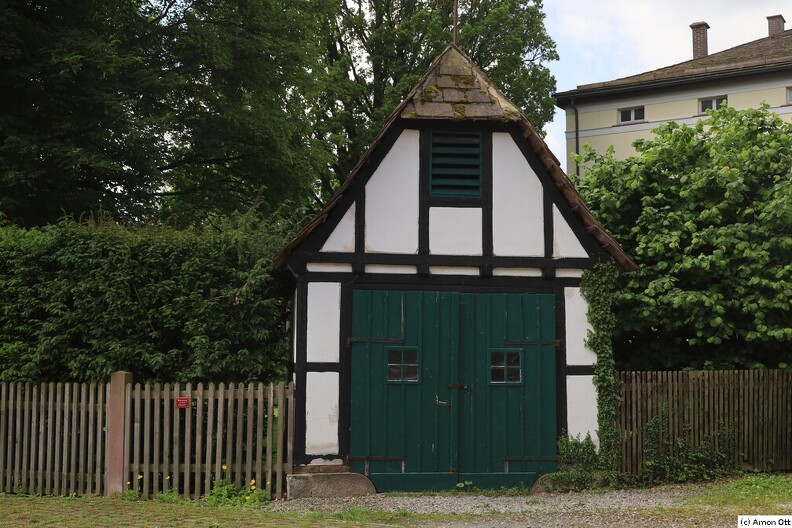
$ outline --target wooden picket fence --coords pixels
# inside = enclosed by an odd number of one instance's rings
[[[0,493],[29,493],[63,495],[107,494],[135,490],[147,499],[161,492],[174,490],[184,497],[198,498],[207,494],[215,479],[225,479],[238,487],[250,489],[252,480],[257,489],[269,491],[273,497],[284,497],[286,490],[286,475],[291,472],[294,428],[294,397],[292,384],[243,384],[131,385],[129,373],[115,373],[108,384],[51,383],[37,385],[29,383],[0,383]]]
[[[622,387],[619,423],[624,434],[621,470],[640,475],[644,466],[644,435],[647,422],[660,414],[664,406],[668,409],[670,438],[684,438],[699,446],[703,441],[712,441],[718,431],[732,426],[736,434],[737,463],[746,469],[777,470],[792,471],[792,373],[776,370],[741,370],[737,371],[691,371],[619,372]]]
[[[124,447],[129,464],[127,470],[127,487],[140,492],[145,499],[160,493],[175,490],[184,497],[198,498],[207,494],[214,480],[225,479],[240,488],[268,489],[275,497],[285,496],[285,476],[291,472],[294,429],[294,401],[292,385],[236,384],[200,384],[193,386],[127,385],[126,404],[133,427]]]
[[[66,383],[33,385],[29,383],[0,383],[0,492],[65,495],[76,494],[98,494],[104,492],[106,445],[104,428],[106,408],[105,385]]]

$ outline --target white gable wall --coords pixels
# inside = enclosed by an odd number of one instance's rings
[[[553,229],[554,233],[553,248],[553,258],[586,258],[589,256],[574,233],[569,225],[563,217],[557,207],[553,205]]]
[[[375,253],[416,254],[418,249],[419,173],[419,132],[415,130],[404,130],[384,159],[366,184],[365,241],[366,251]]]
[[[493,254],[499,256],[544,256],[543,205],[543,189],[539,179],[509,133],[492,133],[492,163],[493,183],[492,187],[493,231]]]
[[[432,207],[429,212],[429,242],[431,254],[455,255],[482,255],[482,208]]]
[[[355,248],[355,205],[354,202],[344,215],[338,224],[325,242],[321,250],[323,252],[353,252]]]

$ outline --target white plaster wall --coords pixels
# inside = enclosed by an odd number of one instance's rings
[[[312,272],[352,272],[352,265],[345,263],[307,263],[306,266],[307,271]]]
[[[579,435],[582,440],[590,432],[593,442],[598,446],[597,425],[597,404],[596,391],[593,381],[593,376],[567,376],[567,424],[568,434],[572,437]]]
[[[553,258],[567,257],[572,258],[586,258],[588,255],[569,225],[563,217],[557,207],[553,205],[553,229],[554,233],[553,248]]]
[[[564,288],[565,302],[566,338],[566,361],[568,365],[593,365],[596,361],[596,354],[584,345],[587,333],[591,328],[587,318],[587,304],[578,287]]]
[[[556,278],[581,278],[584,272],[584,269],[561,268],[556,270]]]
[[[441,275],[479,275],[480,271],[478,267],[450,266],[430,266],[429,270],[430,274]]]
[[[418,250],[419,166],[419,132],[415,130],[404,130],[368,182],[365,191],[366,201],[365,224],[365,248],[367,252],[415,254]]]
[[[493,171],[493,253],[499,256],[544,256],[543,205],[543,189],[537,176],[515,143],[510,134],[504,133],[492,133],[493,153],[492,157]]]
[[[307,307],[307,362],[339,362],[340,316],[340,283],[333,283],[314,282],[308,284]]]
[[[321,249],[322,252],[353,252],[355,248],[355,204],[353,203],[344,215],[338,224],[330,235]]]
[[[429,212],[429,245],[431,254],[454,255],[482,255],[482,208],[474,208],[432,207]]]
[[[312,455],[335,454],[339,452],[338,433],[339,399],[339,375],[335,372],[307,372],[306,380],[306,454]]]
[[[501,267],[493,268],[493,276],[515,276],[538,277],[542,277],[542,269],[538,268],[515,268]]]
[[[417,273],[417,266],[399,265],[375,264],[365,265],[365,272],[368,273],[400,274],[413,274]]]

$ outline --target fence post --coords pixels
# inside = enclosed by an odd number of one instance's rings
[[[121,494],[126,488],[126,480],[125,467],[127,462],[124,458],[124,447],[128,424],[128,419],[126,415],[125,392],[126,385],[132,383],[133,379],[132,373],[123,371],[111,373],[108,395],[106,417],[107,421],[106,472],[106,495]]]

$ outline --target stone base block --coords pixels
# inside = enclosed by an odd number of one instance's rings
[[[363,475],[356,473],[307,473],[303,474],[293,474],[287,476],[287,499],[294,499],[314,497],[319,498],[335,498],[361,496],[377,493],[374,486],[370,480]]]

